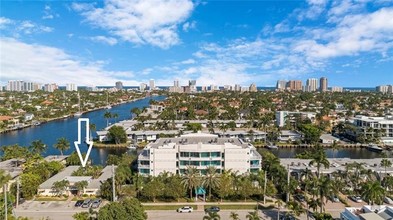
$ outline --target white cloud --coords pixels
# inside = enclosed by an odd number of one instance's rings
[[[194,64],[196,61],[193,59],[186,59],[188,60],[181,61],[180,64],[186,64],[184,65],[190,64]]]
[[[95,42],[99,42],[113,46],[114,45],[118,43],[117,39],[116,38],[101,36],[93,36],[95,37],[90,37],[91,40]]]
[[[31,21],[27,21],[22,21],[16,28],[17,32],[21,32],[25,34],[29,34],[47,32],[52,32],[53,30],[53,28],[37,24]]]
[[[8,25],[13,23],[13,21],[9,19],[4,17],[0,17],[0,29],[2,29],[6,27]]]
[[[43,13],[42,19],[46,20],[48,19],[52,19],[56,17],[59,17],[59,14],[54,13],[49,5],[45,5]]]
[[[308,56],[312,58],[326,58],[350,55],[356,55],[362,52],[378,52],[382,54],[393,48],[392,39],[393,41],[393,8],[383,8],[372,13],[367,14],[347,15],[337,24],[336,28],[329,30],[325,30],[324,40],[328,42],[324,44],[312,39],[299,41],[294,49],[299,52],[303,52]]]
[[[163,48],[168,48],[180,42],[177,32],[178,25],[184,22],[190,15],[194,7],[193,1],[187,0],[176,0],[156,1],[152,0],[148,1],[142,0],[133,1],[119,0],[109,0],[104,2],[104,6],[100,8],[90,4],[84,4],[72,3],[73,9],[81,13],[86,19],[86,21],[97,27],[107,30],[113,35],[118,37],[122,40],[138,44],[149,44]]]
[[[18,79],[31,81],[41,83],[47,83],[54,82],[63,85],[67,83],[74,83],[78,85],[113,85],[116,81],[121,80],[127,85],[136,85],[140,82],[129,80],[134,78],[133,72],[127,71],[106,71],[102,62],[89,62],[83,61],[79,58],[68,54],[61,49],[35,44],[29,44],[10,38],[0,38],[0,53],[1,81],[13,80]]]
[[[195,29],[196,25],[196,22],[194,21],[190,22],[188,22],[184,23],[182,29],[183,27],[183,31],[188,32],[190,30]]]

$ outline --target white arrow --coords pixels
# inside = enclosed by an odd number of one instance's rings
[[[81,162],[82,167],[85,167],[89,157],[93,144],[93,142],[89,140],[89,119],[87,118],[79,118],[78,121],[78,141],[75,141],[74,144]],[[80,151],[79,145],[81,144],[81,132],[82,122],[85,122],[86,124],[86,142],[88,145],[89,146],[86,154],[86,156],[83,160],[83,157]]]

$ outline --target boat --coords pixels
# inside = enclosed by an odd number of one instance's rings
[[[365,148],[368,150],[374,152],[382,152],[383,150],[384,149],[375,144],[370,144]]]
[[[271,150],[276,150],[279,148],[275,145],[267,145],[267,148]]]
[[[133,144],[130,144],[130,145],[126,147],[131,150],[136,150],[137,148],[137,146]]]

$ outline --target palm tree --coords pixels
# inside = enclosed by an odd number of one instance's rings
[[[57,139],[57,143],[54,146],[56,149],[60,151],[61,155],[63,155],[63,151],[65,151],[69,149],[70,148],[70,144],[68,140],[66,138],[62,137],[62,138]]]
[[[107,128],[109,125],[109,119],[112,118],[112,114],[108,111],[107,110],[104,114],[104,119],[105,117],[107,124]]]
[[[219,220],[221,219],[218,213],[216,212],[208,212],[207,215],[206,214],[203,218],[203,220]]]
[[[46,145],[40,140],[37,140],[33,141],[29,147],[29,148],[33,154],[39,154],[43,153],[46,149]]]
[[[380,166],[383,166],[385,170],[384,176],[386,177],[387,175],[387,167],[391,167],[392,166],[392,162],[386,158],[383,158],[380,163]]]
[[[333,158],[335,158],[335,152],[338,151],[339,147],[338,144],[336,140],[334,140],[332,146],[331,145],[333,152]]]
[[[324,198],[328,198],[327,197],[337,193],[336,190],[333,186],[333,182],[332,181],[329,177],[325,176],[323,176],[319,181],[319,186],[320,204],[320,213],[322,213],[324,209]]]
[[[318,165],[317,166],[317,171],[318,179],[320,176],[320,169],[322,165],[323,165],[325,169],[329,168],[330,163],[329,162],[327,159],[326,155],[322,148],[320,148],[312,155],[312,159],[309,163],[310,167],[311,166],[314,164]]]
[[[192,166],[188,166],[186,171],[184,175],[182,177],[182,183],[189,191],[190,199],[192,199],[192,193],[195,188],[199,185],[200,179],[199,172],[196,167]]]
[[[217,173],[217,169],[213,166],[208,166],[206,170],[206,174],[203,178],[202,185],[207,188],[209,188],[209,201],[211,198],[211,193],[212,189],[214,189],[218,187],[219,183],[219,174]]]
[[[8,181],[12,179],[10,175],[5,172],[4,170],[0,169],[0,186],[2,186],[7,183],[8,183]]]
[[[276,205],[278,210],[277,215],[277,220],[281,219],[280,218],[280,214],[281,208],[283,204],[283,201],[279,199],[278,198],[275,202]]]
[[[89,125],[90,131],[90,140],[93,140],[93,131],[96,131],[96,125],[94,123],[90,123]]]
[[[235,212],[231,212],[230,215],[230,219],[235,220],[240,220],[239,215],[239,214]]]
[[[76,182],[74,185],[75,188],[77,189],[78,193],[77,192],[78,196],[82,193],[80,192],[84,192],[85,188],[88,186],[88,182],[86,181],[78,181],[80,182]]]
[[[304,211],[304,209],[300,203],[295,201],[291,201],[287,203],[287,206],[295,216],[300,216]]]
[[[383,200],[385,196],[385,190],[378,181],[373,181],[375,182],[368,182],[364,184],[361,190],[362,190],[362,196],[368,203],[370,205],[378,204],[378,205],[382,204]]]
[[[260,217],[258,213],[258,212],[257,208],[255,211],[251,212],[249,212],[246,216],[247,219],[250,220],[260,220]]]
[[[113,115],[112,113],[112,118],[116,119],[115,120],[115,123],[118,122],[116,121],[118,117],[119,119],[119,117],[118,113],[114,113]]]

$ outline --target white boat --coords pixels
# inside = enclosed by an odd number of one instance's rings
[[[267,145],[267,148],[271,150],[276,150],[279,148],[275,145]]]
[[[128,149],[135,150],[137,149],[137,146],[133,144],[129,144],[131,145],[127,146]]]
[[[383,150],[384,149],[375,144],[369,144],[366,148],[367,150],[375,152],[382,152]]]

